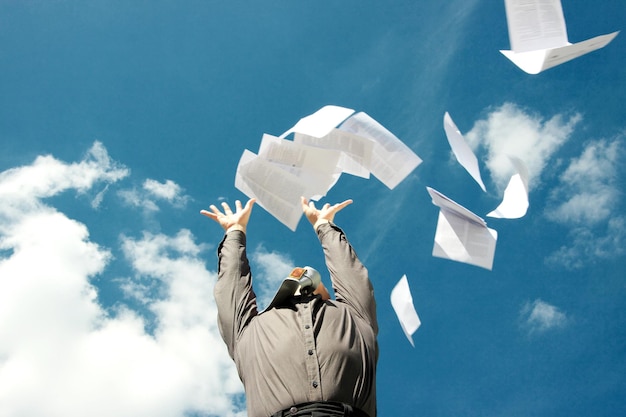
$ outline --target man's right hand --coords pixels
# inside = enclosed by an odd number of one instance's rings
[[[303,212],[316,231],[319,226],[324,223],[332,222],[334,218],[335,214],[353,202],[353,200],[349,199],[331,206],[328,202],[321,209],[317,209],[313,201],[308,202],[306,198],[301,197],[301,201]]]

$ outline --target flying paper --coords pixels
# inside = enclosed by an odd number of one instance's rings
[[[599,36],[572,45],[568,40],[564,16],[560,0],[505,0],[506,15],[511,46],[511,50],[500,50],[503,54],[522,70],[530,74],[537,74],[543,71],[604,47],[616,37],[619,31]]]
[[[498,231],[488,228],[484,220],[467,209],[432,188],[426,187],[431,196],[433,204],[440,208],[432,255],[438,257],[469,264],[492,270]]]
[[[444,129],[451,148],[459,164],[465,168],[466,170],[479,185],[483,191],[487,191],[481,177],[477,158],[463,137],[461,133],[455,124],[448,112],[444,113]]]
[[[295,231],[302,214],[300,196],[307,196],[307,185],[302,179],[259,157],[252,152],[246,149],[241,157],[237,168],[234,186],[250,198],[256,198],[258,204],[293,231]]]
[[[374,142],[372,153],[371,164],[369,167],[370,172],[390,189],[394,188],[410,174],[422,161],[414,152],[392,133],[364,112],[359,112],[348,118],[337,130],[345,132],[349,132],[368,139]]]
[[[258,156],[301,179],[307,186],[307,193],[303,195],[313,200],[318,200],[326,195],[339,178],[341,174],[341,170],[337,168],[341,154],[337,151],[310,146],[264,134],[259,149]]]
[[[528,169],[521,159],[514,157],[509,157],[517,172],[511,178],[504,192],[503,200],[498,207],[487,215],[488,217],[514,219],[523,217],[526,213],[529,205],[528,194]]]
[[[374,143],[368,139],[348,132],[344,132],[334,128],[328,135],[318,138],[308,135],[296,133],[294,136],[294,142],[297,143],[337,151],[341,155],[337,163],[338,169],[344,173],[368,179],[370,176],[370,168]]]
[[[315,137],[322,137],[326,135],[354,112],[354,110],[339,106],[329,105],[323,107],[314,113],[301,119],[291,128],[281,135],[281,139],[292,133],[299,133]]]
[[[336,183],[343,172],[368,179],[371,172],[388,187],[392,189],[420,164],[422,160],[394,135],[372,118],[364,113],[353,114],[354,110],[338,106],[325,106],[313,114],[300,119],[295,125],[280,137],[264,134],[261,143],[258,154],[245,150],[238,164],[234,186],[251,198],[256,197],[257,203],[289,228],[295,231],[302,213],[300,195],[312,200],[321,199]],[[284,138],[293,132],[293,140]]]
[[[406,275],[403,276],[393,289],[391,293],[391,303],[398,318],[403,331],[411,344],[414,347],[412,336],[420,326],[421,322],[414,307],[413,301],[409,287],[408,281]]]

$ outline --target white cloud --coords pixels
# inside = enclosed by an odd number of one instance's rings
[[[158,199],[162,199],[167,201],[174,205],[181,206],[185,203],[188,198],[187,196],[182,195],[183,190],[179,185],[171,180],[166,180],[164,184],[152,179],[144,180],[143,189]]]
[[[547,264],[562,265],[569,269],[580,268],[599,259],[607,259],[624,253],[626,240],[626,217],[622,215],[618,205],[621,194],[618,182],[618,170],[623,155],[621,140],[600,140],[587,143],[580,157],[573,159],[560,177],[559,185],[553,190],[546,211],[546,217],[555,222],[572,227],[568,234],[567,243],[549,256],[546,260]]]
[[[610,219],[603,225],[597,226],[592,229],[585,227],[577,227],[571,230],[568,234],[567,243],[546,258],[547,265],[555,265],[562,266],[570,270],[583,268],[600,260],[610,259],[626,254],[626,219],[623,215]]]
[[[91,203],[92,208],[97,209],[99,208],[109,187],[108,183],[101,191],[99,191],[93,199]]]
[[[607,219],[613,211],[618,200],[620,192],[616,185],[617,167],[620,156],[621,142],[617,141],[609,142],[602,140],[588,143],[581,156],[573,160],[561,176],[559,187],[552,192],[552,206],[547,213],[548,217],[554,221],[562,223],[593,224]]]
[[[293,262],[287,255],[276,252],[269,252],[262,246],[258,246],[251,255],[251,262],[255,263],[254,276],[255,293],[257,292],[257,300],[260,310],[269,304],[283,279],[287,277],[291,271],[296,266]]]
[[[221,415],[232,414],[229,396],[242,393],[241,385],[217,328],[217,311],[213,299],[213,287],[217,278],[215,272],[206,271],[204,260],[199,257],[205,247],[195,244],[192,234],[186,229],[172,237],[161,234],[155,235],[147,233],[140,239],[123,238],[123,250],[136,272],[143,277],[160,281],[165,293],[147,304],[156,317],[155,342],[164,358],[176,358],[175,372],[182,374],[178,383],[168,385],[168,390],[176,391],[181,398],[181,411],[184,407]]]
[[[567,141],[581,118],[578,114],[568,117],[561,115],[556,115],[547,120],[540,116],[527,113],[515,104],[506,103],[489,113],[486,119],[477,121],[473,127],[465,136],[469,143],[475,148],[481,146],[485,148],[487,152],[486,165],[489,170],[494,181],[499,188],[504,188],[514,171],[508,156],[516,156],[525,162],[529,171],[529,189],[534,188],[537,184],[541,174],[551,156]]]
[[[530,334],[542,333],[552,329],[560,328],[566,325],[567,321],[566,315],[556,307],[545,302],[539,299],[538,299],[531,303],[526,303],[521,310],[520,315],[523,326]]]
[[[223,416],[243,415],[241,407],[242,386],[217,330],[212,292],[217,275],[205,268],[201,256],[206,248],[195,243],[190,231],[183,230],[174,236],[145,234],[139,239],[123,237],[123,250],[139,278],[138,282],[156,282],[160,291],[144,301],[155,317],[154,332],[146,332],[146,319],[137,312],[121,305],[115,313],[107,312],[99,303],[97,289],[89,282],[96,274],[107,280],[107,267],[112,259],[109,250],[91,241],[87,226],[70,218],[41,200],[68,190],[89,191],[99,182],[111,183],[128,175],[128,171],[109,159],[103,146],[96,142],[83,162],[64,163],[50,156],[37,158],[33,164],[0,173],[0,247],[3,251],[0,260],[0,415],[10,417],[146,416],[181,417],[190,412]]]
[[[620,215],[618,205],[621,195],[618,183],[618,171],[623,154],[621,138],[610,141],[600,140],[589,142],[579,157],[572,160],[559,177],[557,186],[550,192],[545,211],[548,219],[571,228],[566,234],[568,243],[546,258],[548,264],[565,266],[569,268],[578,268],[597,259],[605,259],[624,253],[623,244],[626,240],[626,232],[622,226],[626,221],[626,216]],[[485,119],[479,120],[465,136],[475,149],[483,147],[487,150],[486,163],[492,178],[499,188],[504,188],[514,170],[507,155],[516,156],[525,162],[529,171],[529,186],[531,190],[537,186],[546,167],[553,159],[555,153],[570,137],[582,118],[578,113],[568,117],[559,113],[549,119],[525,111],[512,103],[506,103],[487,115]],[[556,165],[560,169],[561,162]]]
[[[183,194],[183,190],[178,184],[168,179],[164,184],[152,179],[146,179],[143,184],[141,189],[134,188],[130,189],[121,190],[117,193],[127,205],[131,207],[141,208],[146,213],[159,211],[158,201],[163,200],[175,207],[183,208],[189,199],[189,196]]]
[[[20,211],[27,209],[33,209],[41,199],[55,195],[68,189],[73,189],[83,193],[92,188],[96,182],[115,182],[129,175],[130,171],[120,164],[110,159],[106,150],[100,142],[95,142],[88,152],[83,160],[78,163],[66,164],[49,155],[39,157],[30,165],[11,169],[0,173],[0,198],[3,202],[2,215],[19,216]]]

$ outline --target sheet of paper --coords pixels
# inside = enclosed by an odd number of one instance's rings
[[[509,59],[517,66],[528,74],[536,74],[579,57],[588,53],[602,48],[612,41],[620,31],[617,31],[609,34],[598,36],[588,40],[571,45],[565,46],[559,48],[517,53],[513,51],[501,50],[500,52]]]
[[[517,172],[511,178],[504,192],[503,200],[498,207],[487,215],[488,217],[514,219],[523,217],[526,213],[529,206],[528,193],[528,170],[525,164],[521,159],[514,157],[509,157]]]
[[[487,227],[483,219],[432,188],[427,187],[434,204],[440,208],[432,255],[438,257],[465,263],[492,270],[497,238],[497,232]]]
[[[360,112],[353,115],[341,124],[338,130],[349,132],[370,139],[374,144],[370,168],[371,173],[390,189],[394,188],[412,172],[422,161],[414,152],[392,133],[379,123],[364,112]]]
[[[264,134],[260,146],[258,156],[278,166],[282,169],[301,179],[307,186],[306,196],[311,199],[318,200],[325,195],[336,182],[341,174],[341,170],[337,168],[341,154],[339,151],[326,149],[305,145],[270,135]]]
[[[487,191],[482,180],[477,158],[452,119],[447,111],[444,115],[444,129],[451,148],[457,160],[480,186],[483,191]]]
[[[579,57],[588,53],[604,47],[616,37],[619,31],[599,36],[574,44],[569,43],[560,0],[505,0],[505,4],[511,49],[499,51],[521,69],[530,74],[536,74]]]
[[[564,46],[568,44],[567,32],[562,7],[560,0],[505,0],[505,6],[511,49],[517,53]]]
[[[323,107],[314,113],[301,119],[290,129],[279,137],[284,138],[291,133],[299,133],[319,138],[325,136],[349,116],[354,113],[354,110],[343,107],[331,105],[328,105]]]
[[[481,226],[486,226],[486,222],[480,217],[436,190],[430,187],[426,187],[429,194],[430,194],[433,204],[441,208],[452,212],[468,221],[475,223]]]
[[[295,231],[302,214],[300,196],[306,196],[307,186],[301,179],[256,155],[252,152],[246,149],[239,161],[235,178],[235,187],[241,191],[250,198],[257,198],[257,203],[268,212],[291,230]]]
[[[469,264],[492,270],[495,252],[497,237],[497,232],[485,226],[480,226],[463,218],[452,212],[442,209],[439,213],[434,245],[432,255],[438,257]]]
[[[297,143],[341,152],[341,156],[338,162],[338,166],[342,172],[367,179],[370,175],[370,169],[374,144],[372,141],[364,137],[336,129],[333,129],[328,135],[318,138],[312,136],[295,133],[293,142]]]
[[[407,278],[405,274],[394,287],[391,293],[391,303],[398,318],[403,331],[411,344],[414,348],[414,344],[412,336],[420,326],[421,322],[415,309]]]

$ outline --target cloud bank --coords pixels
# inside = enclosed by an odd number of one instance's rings
[[[130,170],[110,159],[103,144],[96,142],[81,162],[66,163],[49,156],[38,157],[32,164],[0,173],[0,288],[0,416],[107,416],[180,416],[196,413],[212,416],[242,416],[242,386],[217,331],[212,293],[217,274],[205,268],[201,255],[206,248],[196,243],[190,231],[182,230],[173,236],[145,233],[139,237],[122,236],[122,250],[134,275],[125,279],[128,293],[134,288],[139,304],[154,314],[154,329],[148,333],[146,318],[136,309],[119,304],[113,312],[105,310],[99,302],[97,288],[90,282],[96,276],[109,279],[107,268],[112,261],[111,250],[91,241],[88,227],[47,204],[45,199],[72,190],[85,193],[102,184],[111,185],[127,177]],[[171,201],[167,191],[176,187],[167,183],[159,185],[150,182],[147,191]],[[141,288],[155,289],[150,294]]]

